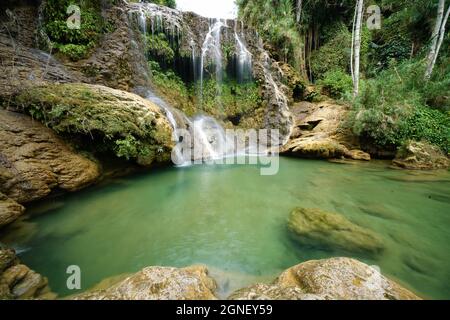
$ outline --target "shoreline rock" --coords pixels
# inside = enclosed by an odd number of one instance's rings
[[[357,260],[349,258],[332,258],[324,260],[313,260],[302,263],[286,270],[270,285],[258,284],[238,290],[228,297],[232,300],[265,300],[269,299],[282,300],[422,300],[417,295],[384,276],[375,268],[367,265]]]
[[[71,192],[79,190],[96,182],[101,173],[98,164],[78,154],[55,134],[52,130],[24,115],[0,109],[0,191],[9,198],[21,204],[40,199],[50,194],[53,190],[58,189]],[[16,206],[17,211],[21,209]]]
[[[47,279],[41,275],[30,269],[26,265],[21,264],[13,249],[4,249],[0,248],[0,299],[54,299],[58,296],[51,292]]]
[[[408,141],[398,150],[396,157],[393,161],[393,165],[399,168],[411,170],[425,170],[448,169],[450,166],[450,160],[439,148],[426,142]]]
[[[208,270],[203,266],[192,266],[184,268],[160,267],[148,267],[115,284],[108,288],[102,290],[87,292],[68,298],[75,300],[216,300],[214,293],[216,289],[216,284],[214,280],[208,276]]]

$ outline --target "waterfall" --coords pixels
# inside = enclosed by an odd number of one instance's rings
[[[216,75],[217,93],[220,98],[221,85],[222,81],[222,60],[221,35],[221,31],[222,27],[226,26],[220,19],[216,19],[213,25],[210,22],[209,30],[206,36],[202,46],[201,58],[200,71],[200,105],[202,105],[203,99],[203,84],[204,78],[205,58],[209,58],[208,54],[212,52],[211,58],[215,66]]]
[[[237,52],[237,71],[238,83],[242,83],[246,80],[252,77],[252,55],[246,47],[236,31],[234,33],[238,51]]]
[[[204,81],[207,76],[205,72],[210,71],[216,80],[217,88],[217,104],[220,105],[221,90],[223,82],[224,62],[224,55],[222,51],[222,42],[235,44],[234,56],[236,63],[237,82],[242,83],[252,78],[253,57],[245,42],[246,37],[242,23],[242,21],[238,32],[238,21],[234,21],[234,30],[228,28],[226,21],[218,19],[201,20],[194,25],[201,29],[194,33],[187,22],[192,20],[190,15],[185,16],[179,11],[149,3],[129,3],[129,18],[142,33],[154,35],[162,32],[166,35],[172,46],[174,45],[191,55],[194,82],[199,80],[199,97],[200,105],[203,104]],[[213,160],[217,161],[229,157],[254,155],[264,153],[257,142],[246,138],[230,137],[220,123],[210,116],[198,115],[190,119],[182,112],[170,105],[149,88],[142,88],[141,95],[161,108],[173,129],[173,140],[177,146],[172,154],[172,159],[176,165],[185,165]],[[269,55],[264,63],[263,73],[266,80],[266,86],[272,87],[278,104],[287,106],[287,100],[271,73]],[[243,140],[249,141],[248,147],[246,142],[242,144]]]

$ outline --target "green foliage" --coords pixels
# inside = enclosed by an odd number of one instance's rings
[[[90,45],[83,45],[69,44],[63,45],[59,44],[55,44],[55,48],[61,53],[68,57],[73,61],[77,61],[85,57],[90,49]]]
[[[50,0],[45,2],[44,1],[43,12],[44,19],[42,29],[47,35],[55,48],[61,53],[67,56],[73,60],[78,60],[85,57],[90,49],[95,46],[101,33],[107,31],[109,27],[102,18],[100,12],[100,2],[91,0],[76,1],[70,0]],[[81,11],[81,22],[80,29],[69,29],[67,26],[67,20],[69,16],[66,12],[67,8],[72,4],[80,7]]]
[[[329,71],[324,74],[323,79],[319,80],[317,84],[322,87],[326,94],[334,98],[341,98],[347,93],[352,91],[353,87],[353,83],[352,79],[350,75],[338,69]]]
[[[334,25],[332,29],[328,31],[328,35],[329,41],[313,53],[311,59],[311,68],[314,79],[320,79],[324,77],[326,73],[339,70],[350,73],[351,49],[351,45],[352,37],[351,33],[344,24],[340,22]],[[367,62],[371,37],[370,31],[365,26],[362,30],[361,39],[361,49],[360,54],[361,68],[361,72],[364,72]]]
[[[239,7],[239,17],[247,23],[255,27],[263,39],[271,45],[277,53],[279,59],[297,66],[301,59],[301,49],[302,43],[300,35],[297,29],[295,18],[295,13],[293,9],[293,4],[291,0],[279,0],[274,3],[270,0],[236,0]]]
[[[150,149],[145,146],[146,145],[138,141],[133,135],[128,135],[126,138],[117,140],[115,142],[115,152],[118,157],[124,158],[128,160],[137,158],[142,156],[146,157],[151,153]]]
[[[231,118],[244,115],[250,111],[258,108],[262,103],[262,99],[260,95],[258,84],[252,82],[240,84],[234,81],[229,80],[225,81],[218,87],[216,80],[210,79],[204,82],[202,108],[207,113],[223,118]]]
[[[383,72],[376,78],[365,81],[360,96],[354,103],[353,110],[350,114],[349,124],[355,134],[371,141],[379,147],[398,147],[408,139],[425,140],[439,146],[445,153],[450,151],[450,114],[432,108],[427,103],[430,96],[435,96],[443,87],[443,83],[448,84],[448,76],[443,78],[435,76],[429,84],[423,84],[424,65],[419,61],[408,62],[398,65],[391,65],[390,69]]]
[[[145,35],[145,39],[147,55],[153,60],[159,60],[157,61],[163,60],[164,62],[169,64],[172,63],[175,56],[175,53],[167,39],[166,35],[163,33],[159,33],[154,35]]]
[[[154,3],[160,5],[166,6],[172,8],[176,8],[176,0],[150,0],[146,2]],[[134,1],[131,2],[141,2],[138,0]]]

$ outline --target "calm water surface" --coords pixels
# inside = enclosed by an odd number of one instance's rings
[[[29,211],[32,215],[13,225],[2,241],[17,248],[24,263],[49,278],[51,288],[62,296],[75,293],[66,289],[66,270],[69,265],[81,266],[83,288],[87,289],[105,278],[125,273],[135,272],[146,266],[156,265],[181,267],[196,264],[207,264],[220,286],[219,294],[225,295],[234,289],[254,282],[272,279],[280,271],[306,260],[339,256],[355,257],[367,263],[380,266],[382,272],[426,298],[450,298],[450,175],[448,171],[436,173],[418,173],[388,169],[385,163],[374,162],[355,165],[346,165],[317,161],[282,158],[279,173],[274,176],[261,176],[258,165],[202,166],[162,169],[132,177],[113,180],[106,184],[36,205]],[[386,250],[378,256],[366,256],[338,250],[326,251],[311,246],[300,246],[290,237],[286,227],[286,218],[295,206],[319,208],[341,213],[357,224],[375,231],[383,238]]]

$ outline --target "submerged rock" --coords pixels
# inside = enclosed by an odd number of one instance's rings
[[[118,283],[106,289],[84,293],[71,298],[77,300],[209,300],[216,299],[214,292],[216,288],[216,284],[214,280],[208,276],[208,272],[206,268],[202,266],[194,266],[185,268],[157,267],[148,267]]]
[[[423,170],[446,169],[450,167],[450,160],[439,148],[426,142],[408,141],[399,150],[396,157],[393,161],[393,165],[404,169],[417,170]]]
[[[38,122],[33,120],[28,116],[0,109],[0,191],[11,199],[20,203],[24,203],[40,199],[50,194],[52,190],[57,189],[68,191],[75,191],[90,185],[96,181],[100,174],[100,168],[96,163],[78,154],[55,134],[54,132]],[[8,217],[7,222],[19,215],[21,208],[7,200],[6,207],[15,209],[15,214]]]
[[[324,260],[314,260],[305,262],[284,271],[271,285],[258,284],[237,291],[230,296],[230,299],[265,299],[302,300],[320,299],[333,300],[414,300],[421,299],[416,295],[395,282],[385,277],[375,268],[353,259],[347,258],[333,258]]]
[[[383,249],[383,245],[381,239],[374,233],[353,223],[343,216],[339,214],[325,211],[319,209],[297,208],[291,212],[288,223],[288,227],[295,237],[296,240],[303,244],[311,245],[331,249],[339,249],[352,252],[362,252],[377,253]]]

